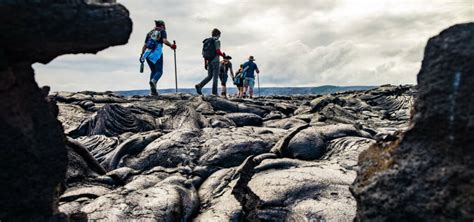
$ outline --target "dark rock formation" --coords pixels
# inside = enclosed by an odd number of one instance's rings
[[[200,104],[199,101],[197,103],[192,101],[182,102],[176,103],[176,109],[172,110],[168,115],[161,126],[161,128],[170,130],[177,129],[200,129],[208,126],[208,120],[202,116],[199,112],[196,111],[196,107]]]
[[[396,137],[396,132],[407,127],[412,95],[415,91],[411,86],[384,86],[367,91],[340,93],[327,96],[341,102],[320,104],[321,109],[316,112],[312,108],[321,96],[266,97],[253,100],[227,99],[212,96],[205,97],[180,94],[151,97],[142,96],[122,97],[108,93],[97,93],[89,92],[52,94],[59,101],[60,117],[65,129],[79,129],[77,121],[85,123],[90,119],[97,118],[106,107],[120,107],[127,110],[127,115],[107,115],[101,126],[130,119],[127,123],[135,123],[137,119],[155,126],[151,129],[140,128],[146,132],[134,133],[136,124],[114,124],[116,134],[110,136],[85,134],[77,138],[108,172],[102,175],[92,168],[84,170],[83,180],[73,180],[65,185],[66,189],[60,200],[60,210],[71,217],[102,220],[163,219],[187,221],[243,221],[247,220],[276,221],[309,221],[314,220],[343,221],[352,220],[356,212],[356,203],[348,188],[356,176],[357,156],[378,140],[382,141]],[[353,119],[341,118],[335,113],[336,109]],[[93,98],[102,98],[93,102],[95,106],[84,105]],[[391,105],[383,102],[383,98],[392,101]],[[386,114],[397,113],[390,118],[385,118]]]
[[[56,201],[57,190],[64,177],[67,161],[67,153],[64,145],[65,139],[60,124],[55,117],[43,94],[37,86],[33,77],[33,71],[29,65],[25,64],[11,66],[5,71],[1,71],[0,76],[0,140],[2,144],[0,159],[0,166],[2,170],[0,177],[1,182],[0,189],[0,219],[5,221],[16,220],[47,220],[55,211],[53,205]]]
[[[115,149],[111,153],[104,161],[105,167],[110,170],[116,169],[124,157],[136,155],[145,149],[146,146],[161,136],[162,136],[162,132],[147,132],[143,133],[131,136],[131,137],[122,143]]]
[[[171,176],[160,181],[159,176],[148,177],[148,181],[143,175],[142,178],[134,180],[134,184],[130,183],[123,187],[97,198],[96,200],[82,208],[82,211],[87,214],[88,220],[97,220],[118,221],[140,219],[140,220],[161,221],[190,221],[198,209],[199,205],[198,195],[191,183],[181,176]]]
[[[295,118],[289,118],[287,119],[281,119],[265,121],[264,125],[267,127],[278,128],[286,129],[290,129],[298,127],[307,124],[307,122],[303,120]]]
[[[117,3],[102,3],[96,0],[56,1],[44,0],[36,1],[2,1],[0,8],[3,23],[0,29],[1,35],[0,40],[1,48],[7,59],[7,64],[15,64],[19,62],[30,64],[36,62],[47,63],[59,55],[74,53],[95,53],[108,47],[127,43],[132,27],[132,23],[129,17],[127,9]]]
[[[114,137],[109,137],[101,135],[94,135],[96,136],[85,137],[81,137],[77,139],[79,143],[83,144],[94,158],[105,168],[109,168],[107,163],[105,163],[120,142],[118,138]]]
[[[255,114],[251,113],[233,113],[225,115],[225,117],[231,120],[238,126],[261,126],[263,121],[261,117]]]
[[[412,118],[411,128],[397,141],[393,143],[388,142],[380,143],[361,154],[359,161],[361,168],[352,189],[358,203],[357,221],[472,221],[474,217],[474,151],[473,147],[474,137],[474,86],[474,23],[453,26],[430,39],[425,50],[425,56],[418,77],[418,94],[415,105],[415,112]],[[387,107],[388,113],[397,113],[397,102],[385,102],[381,105]],[[384,100],[378,99],[377,105]],[[398,115],[389,115],[396,118]]]
[[[36,1],[0,1],[0,19],[3,23],[0,27],[0,83],[0,138],[2,145],[0,159],[1,174],[0,197],[0,221],[33,221],[60,220],[61,216],[52,217],[57,211],[57,192],[66,172],[67,154],[63,130],[56,118],[58,111],[56,106],[47,101],[47,88],[39,89],[34,79],[34,74],[31,64],[37,62],[47,63],[57,56],[67,53],[94,53],[110,46],[126,43],[131,30],[131,21],[128,16],[128,12],[123,6],[116,4],[87,3],[83,1],[60,1],[40,0]]]
[[[154,124],[154,120],[150,123],[145,120],[141,119],[134,115],[129,108],[123,107],[117,104],[106,104],[105,106],[98,110],[96,114],[89,119],[85,121],[75,130],[70,132],[69,135],[74,137],[83,136],[101,135],[108,136],[117,136],[126,132],[130,132],[135,133],[153,130],[155,128]]]
[[[234,127],[236,126],[235,122],[228,118],[221,116],[217,116],[210,118],[209,123],[210,121],[210,125],[214,128],[227,128]]]
[[[249,104],[230,101],[227,100],[219,97],[210,97],[205,100],[207,101],[211,104],[214,109],[231,113],[237,112],[246,113],[252,113],[261,116],[261,117],[265,115],[265,114],[269,112],[262,107],[263,106],[258,106],[254,104]]]
[[[96,159],[88,152],[87,148],[80,143],[71,139],[68,139],[66,146],[68,150],[68,165],[66,174],[65,183],[71,183],[75,182],[105,174],[106,172]]]
[[[295,158],[306,160],[312,160],[321,158],[326,152],[327,143],[338,138],[351,136],[362,137],[366,137],[370,139],[370,134],[362,131],[357,130],[354,126],[343,124],[339,124],[335,125],[329,125],[318,127],[310,127],[310,128],[303,126],[296,129],[298,132],[293,135],[290,133],[291,139],[287,138],[282,139],[287,141],[281,143],[286,145],[277,146],[272,151],[280,155],[281,156]]]

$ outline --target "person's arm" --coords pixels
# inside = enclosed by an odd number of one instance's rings
[[[163,43],[168,46],[172,49],[175,50],[176,49],[176,45],[171,43],[166,39],[163,39]]]
[[[208,68],[208,60],[204,59],[204,65],[206,71]]]
[[[214,42],[215,46],[217,55],[221,55],[219,56],[225,57],[225,52],[224,54],[221,50],[221,44],[219,40],[215,40],[215,44]]]
[[[167,32],[165,30],[161,30],[161,36],[164,44],[168,46],[172,49],[174,50],[176,49],[176,45],[171,43],[167,40]]]
[[[143,55],[146,49],[146,44],[144,44],[142,48],[141,56],[142,55]]]
[[[149,37],[148,33],[145,39],[144,44],[142,48],[141,56],[139,57],[142,57],[146,49],[147,42],[149,38]]]
[[[221,56],[224,57],[227,55],[220,50],[221,49],[216,49],[216,53]]]
[[[257,65],[255,65],[256,67],[256,73],[259,74],[260,72],[260,71]]]
[[[234,79],[235,78],[232,66],[232,63],[229,63],[229,66],[231,67],[229,67],[232,79]]]

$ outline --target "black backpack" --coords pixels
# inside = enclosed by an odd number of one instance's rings
[[[217,55],[215,45],[215,39],[211,37],[212,38],[208,38],[203,41],[203,46],[202,53],[203,57],[207,60],[213,60]]]

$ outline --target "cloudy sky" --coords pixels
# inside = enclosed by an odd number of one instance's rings
[[[261,71],[261,86],[302,86],[337,85],[368,85],[416,83],[416,75],[418,71],[427,39],[453,24],[474,21],[474,0],[294,0],[117,0],[129,9],[134,24],[133,32],[127,45],[109,48],[95,55],[67,55],[59,57],[47,65],[35,64],[36,77],[40,85],[50,85],[54,91],[68,91],[91,90],[95,91],[145,89],[148,85],[148,73],[138,73],[139,65],[138,59],[145,35],[154,26],[153,19],[164,19],[167,24],[168,40],[177,40],[178,74],[180,87],[191,88],[205,76],[201,54],[202,40],[210,35],[211,28],[218,27],[222,32],[221,42],[223,51],[232,56],[234,67],[245,61],[249,55],[254,55]],[[164,75],[158,84],[158,88],[174,88],[174,67],[172,51],[166,47],[165,52]]]

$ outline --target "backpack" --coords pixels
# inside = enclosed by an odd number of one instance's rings
[[[211,37],[212,38],[208,38],[203,41],[203,45],[202,54],[205,59],[211,61],[209,60],[213,60],[217,55],[215,45],[215,39]]]
[[[234,83],[236,84],[240,84],[241,83],[242,73],[239,73],[235,75],[234,79]]]
[[[250,65],[248,65],[243,69],[242,74],[243,78],[246,78],[247,72],[250,67]]]
[[[148,33],[148,35],[149,37],[146,43],[146,48],[153,50],[156,49],[158,42],[158,41],[161,37],[161,31],[155,30],[153,30]]]

